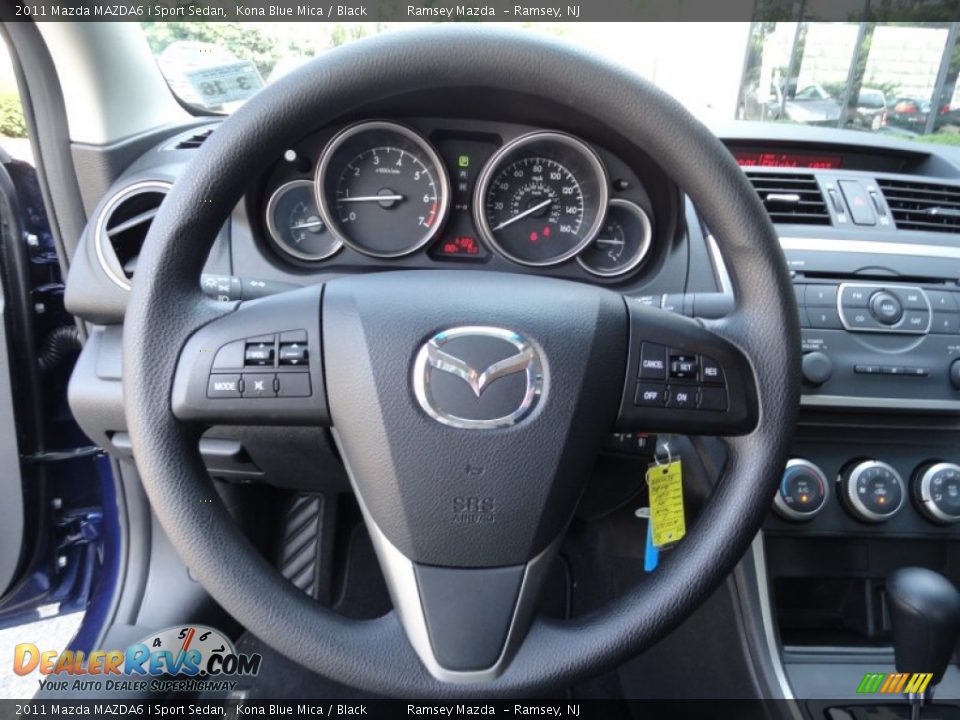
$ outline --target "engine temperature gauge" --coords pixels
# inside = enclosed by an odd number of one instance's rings
[[[603,277],[612,277],[622,275],[636,268],[648,254],[651,245],[652,231],[650,220],[645,211],[632,202],[620,199],[615,199],[610,202],[605,221],[595,239],[578,256],[578,263],[590,273]]]
[[[283,185],[274,192],[268,203],[266,220],[271,239],[282,252],[300,260],[315,261],[322,260],[336,253],[343,246],[339,239],[331,233],[322,219],[315,198],[314,183],[309,180],[294,180]]]

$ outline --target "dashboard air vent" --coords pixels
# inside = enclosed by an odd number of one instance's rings
[[[831,218],[815,176],[809,175],[785,173],[753,173],[747,172],[747,176],[754,187],[774,223],[818,225],[831,225]]]
[[[931,183],[885,179],[878,179],[878,184],[882,191],[893,216],[897,228],[901,230],[935,231],[949,233],[960,233],[960,186],[954,186]]]
[[[208,128],[202,131],[185,138],[177,142],[174,149],[198,149],[203,143],[213,133],[213,128]]]
[[[132,185],[120,191],[109,200],[98,218],[96,234],[96,246],[98,258],[103,269],[112,280],[125,289],[129,289],[139,254],[153,219],[170,188],[170,184],[162,181],[144,181]]]

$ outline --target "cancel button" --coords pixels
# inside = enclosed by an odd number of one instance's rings
[[[653,343],[645,342],[641,345],[639,376],[642,379],[653,380],[662,380],[666,379],[666,351],[665,346]]]

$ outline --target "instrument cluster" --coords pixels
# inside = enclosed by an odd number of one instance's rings
[[[587,277],[622,280],[634,274],[650,257],[655,244],[652,203],[639,179],[624,164],[573,135],[561,131],[520,128],[509,134],[480,129],[423,131],[406,124],[383,120],[367,120],[347,125],[310,148],[309,141],[288,150],[268,181],[262,213],[263,227],[276,256],[297,265],[321,269],[335,264],[344,249],[368,258],[387,260],[423,254],[432,261],[488,261],[495,256],[524,268],[570,268]]]

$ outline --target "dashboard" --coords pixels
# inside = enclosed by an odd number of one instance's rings
[[[570,133],[518,124],[406,117],[403,122],[369,118],[317,133],[292,146],[246,201],[255,239],[274,264],[293,273],[325,272],[337,269],[458,266],[464,268],[538,272],[590,282],[629,284],[656,261],[665,237],[676,225],[665,197],[653,198],[645,187],[660,180],[605,148]]]
[[[768,650],[784,683],[800,696],[843,696],[862,677],[864,663],[891,663],[889,618],[884,615],[884,579],[891,569],[912,563],[934,568],[960,583],[960,443],[960,151],[862,133],[778,125],[740,123],[715,129],[753,185],[777,230],[793,279],[802,335],[803,405],[794,447],[753,559]],[[247,189],[208,255],[203,288],[222,302],[256,297],[350,273],[404,269],[450,268],[545,275],[611,287],[632,301],[695,317],[721,317],[735,304],[735,289],[716,244],[680,188],[636,144],[596,126],[575,110],[455,96],[463,111],[416,114],[372,107],[298,139],[258,177],[244,179]],[[67,306],[95,327],[71,385],[71,407],[92,439],[120,454],[130,453],[123,417],[119,352],[123,312],[140,245],[163,196],[217,124],[202,122],[173,132],[133,160],[94,207],[71,271]],[[263,441],[248,435],[226,455],[222,437],[203,454],[214,477],[249,482],[291,473],[277,436]],[[650,456],[649,436],[611,434],[606,451],[617,467],[639,468]],[[960,692],[960,672],[943,686]]]

